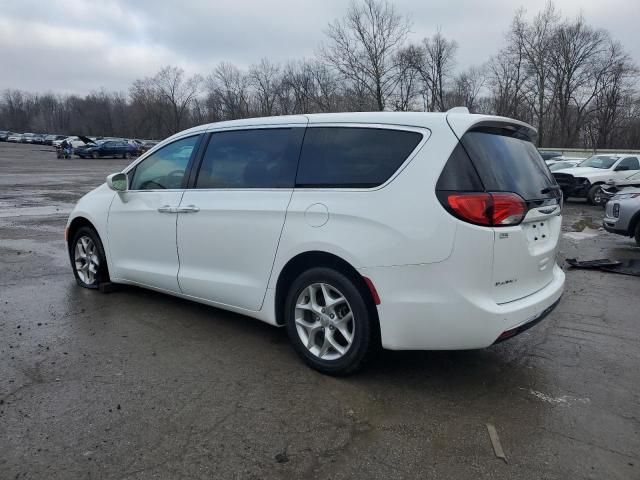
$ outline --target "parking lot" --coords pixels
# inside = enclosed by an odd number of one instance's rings
[[[595,271],[567,270],[566,292],[558,308],[541,324],[512,340],[482,351],[440,352],[384,352],[365,371],[347,378],[325,377],[303,365],[289,345],[284,331],[242,316],[129,286],[107,295],[76,287],[62,238],[66,219],[75,201],[128,163],[124,160],[59,160],[51,147],[0,143],[0,479],[29,478],[321,478],[564,478],[623,479],[640,478],[640,278]],[[631,239],[599,231],[603,209],[572,201],[565,206],[559,261],[566,270],[564,258],[640,258],[640,250]],[[495,457],[485,424],[495,425],[508,462]]]

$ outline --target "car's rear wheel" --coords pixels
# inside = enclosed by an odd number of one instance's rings
[[[638,246],[640,246],[640,220],[638,220],[635,229],[634,239]]]
[[[95,152],[92,152],[91,157],[94,159],[98,159],[99,157],[99,153],[97,151],[93,151]]]
[[[599,205],[603,198],[601,192],[601,185],[599,184],[597,185],[593,185],[589,190],[587,196],[587,200],[593,205]]]
[[[290,287],[285,304],[285,318],[288,335],[296,351],[305,362],[313,368],[323,373],[333,375],[344,375],[358,371],[375,350],[374,322],[361,292],[352,279],[338,271],[328,268],[313,268],[301,274]]]
[[[94,229],[89,227],[81,227],[74,235],[70,249],[71,262],[76,280],[81,287],[93,289],[97,289],[101,283],[108,282],[109,280],[107,265],[103,246],[98,235]]]

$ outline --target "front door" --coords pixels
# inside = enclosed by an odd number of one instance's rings
[[[184,191],[185,181],[199,136],[197,135],[183,138],[167,145],[144,159],[128,172],[130,185],[127,191],[116,194],[110,208],[108,220],[109,254],[112,260],[112,269],[111,276],[115,281],[122,280],[173,292],[180,292],[177,279],[178,267],[178,260],[176,248],[176,229],[177,213]]]
[[[212,133],[203,157],[194,188],[185,191],[178,216],[178,251],[180,260],[179,283],[184,294],[226,305],[256,311],[261,308],[285,219],[286,212],[293,190],[297,163],[306,119],[305,123],[261,129],[257,128]]]

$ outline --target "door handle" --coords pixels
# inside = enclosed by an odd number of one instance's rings
[[[195,213],[199,211],[200,210],[198,206],[192,205],[187,205],[189,206],[179,207],[177,210],[178,213]]]
[[[177,213],[178,211],[178,207],[173,207],[169,205],[165,205],[163,206],[158,208],[158,212],[163,213]]]

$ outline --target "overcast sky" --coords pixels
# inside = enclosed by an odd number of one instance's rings
[[[103,87],[110,90],[126,91],[134,79],[154,74],[161,67],[168,64],[180,66],[189,72],[208,73],[219,61],[231,61],[242,68],[264,57],[277,61],[313,56],[322,40],[327,23],[344,14],[348,2],[343,0],[80,0],[0,0],[0,88],[19,88],[25,90],[83,94]],[[445,36],[455,39],[459,45],[457,64],[461,68],[482,63],[500,48],[516,8],[525,5],[530,16],[544,7],[545,0],[397,0],[392,2],[400,13],[409,17],[412,23],[411,37],[416,40],[431,35],[440,27]],[[610,30],[614,37],[622,42],[636,62],[640,64],[640,0],[558,0],[555,5],[567,16],[583,15],[591,25]]]

